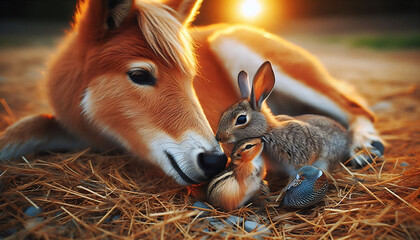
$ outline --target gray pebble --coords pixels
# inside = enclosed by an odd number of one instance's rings
[[[258,232],[265,232],[269,233],[271,232],[265,225],[257,223],[258,222],[250,221],[248,220],[244,222],[244,219],[240,217],[235,216],[231,216],[226,219],[226,221],[227,223],[234,226],[235,225],[243,226],[242,225],[243,222],[244,229],[248,232],[251,232],[255,230]]]
[[[27,208],[24,212],[24,214],[28,215],[26,216],[34,217],[40,214],[41,212],[42,214],[42,210],[41,208],[37,208],[33,206],[31,206]]]
[[[262,235],[270,234],[271,232],[268,227],[262,224],[258,224],[257,222],[251,221],[245,221],[244,223],[244,219],[240,217],[234,216],[229,216],[229,217],[225,219],[225,221],[228,225],[233,226],[242,226],[242,222],[243,223],[244,229],[248,232],[256,231],[261,233],[261,235],[257,235],[253,237],[256,239],[261,239]],[[209,224],[213,226],[218,231],[225,229],[227,225],[218,219],[210,218],[208,218],[209,222]],[[205,229],[206,232],[210,230],[206,229]]]
[[[201,208],[196,210],[199,210],[200,212],[198,216],[201,217],[205,217],[209,215],[211,210],[212,210],[212,208],[206,204],[202,202],[198,201],[196,201],[192,206],[197,208]],[[202,209],[207,209],[210,211],[200,210]]]
[[[209,222],[209,224],[215,228],[217,232],[218,231],[221,231],[225,229],[226,227],[226,225],[224,223],[217,219],[211,218]]]
[[[229,216],[225,221],[230,225],[235,226],[237,225],[241,226],[243,221],[243,218],[242,218],[235,216]]]
[[[197,202],[194,202],[192,206],[194,207],[206,209],[211,210],[213,209],[208,205],[207,204],[200,201],[195,201]]]
[[[244,228],[247,232],[251,232],[255,230],[255,231],[263,233],[271,233],[271,231],[266,226],[253,221],[245,221],[244,224]]]
[[[244,225],[244,229],[248,232],[250,232],[257,228],[260,225],[256,222],[252,221],[245,221]]]

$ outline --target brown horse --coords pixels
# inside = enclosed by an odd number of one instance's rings
[[[154,163],[181,184],[191,184],[205,181],[224,168],[227,160],[214,136],[221,113],[239,99],[239,92],[236,88],[236,73],[245,69],[252,78],[259,65],[267,59],[272,62],[277,81],[274,95],[278,95],[272,108],[281,111],[292,104],[297,104],[309,106],[338,120],[350,128],[353,135],[352,154],[361,149],[369,149],[377,155],[383,154],[383,145],[373,126],[374,115],[355,98],[347,95],[338,88],[336,82],[312,55],[278,37],[258,29],[244,26],[217,25],[200,28],[188,28],[201,4],[200,0],[167,0],[162,3],[148,0],[87,0],[79,5],[73,28],[64,41],[50,65],[47,75],[49,100],[55,112],[51,115],[30,116],[17,122],[5,130],[0,137],[0,160],[12,159],[32,152],[81,149],[88,147],[104,149],[116,147],[127,150],[143,160]],[[353,160],[363,166],[364,155],[359,155]]]

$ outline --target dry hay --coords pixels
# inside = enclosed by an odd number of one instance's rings
[[[188,188],[179,186],[155,167],[143,164],[129,156],[106,154],[95,154],[85,151],[73,154],[51,154],[32,156],[13,162],[2,163],[0,169],[0,235],[9,239],[40,238],[51,239],[68,239],[72,238],[87,239],[154,239],[158,238],[175,239],[210,237],[214,238],[230,236],[236,238],[251,238],[257,236],[256,232],[246,232],[241,224],[237,226],[226,225],[226,229],[218,229],[211,226],[209,220],[217,218],[223,222],[230,214],[265,224],[272,233],[264,238],[279,237],[313,239],[325,238],[330,239],[420,239],[420,163],[420,126],[418,118],[420,114],[418,92],[414,91],[382,98],[397,107],[379,111],[378,128],[389,144],[385,157],[362,169],[354,169],[343,165],[333,173],[327,197],[316,206],[308,209],[296,210],[279,207],[276,201],[284,182],[271,181],[272,195],[255,205],[249,205],[240,209],[227,213],[214,209],[208,217],[196,217],[198,210],[191,207],[195,199]],[[30,217],[23,213],[29,206],[39,207],[43,210],[37,217]]]

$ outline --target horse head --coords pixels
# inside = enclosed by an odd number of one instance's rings
[[[125,148],[142,159],[155,164],[181,184],[191,184],[203,182],[223,169],[227,160],[215,138],[213,133],[194,92],[192,81],[196,72],[196,62],[193,43],[185,27],[192,18],[201,1],[167,1],[166,4],[150,1],[110,0],[90,0],[80,4],[73,28],[50,66],[48,77],[49,98],[58,119],[67,128],[100,147],[116,145]]]

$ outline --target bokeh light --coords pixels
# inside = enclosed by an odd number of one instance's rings
[[[251,19],[255,18],[261,11],[262,7],[260,1],[256,0],[246,0],[241,3],[241,13],[244,18]]]

